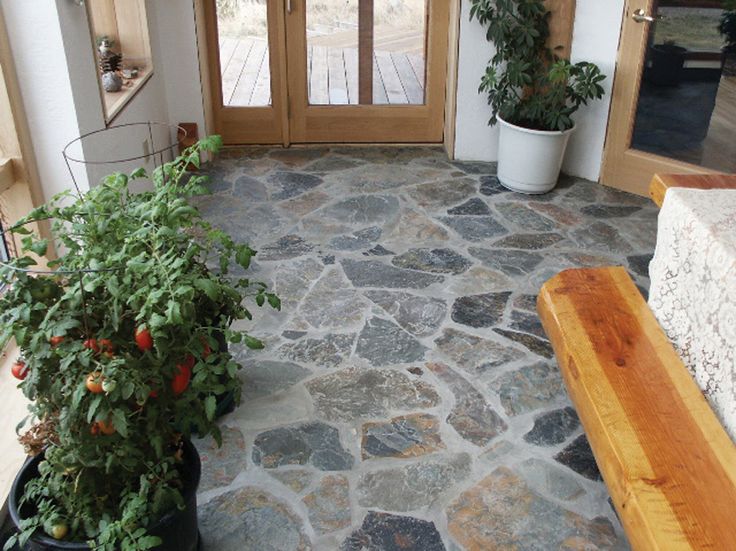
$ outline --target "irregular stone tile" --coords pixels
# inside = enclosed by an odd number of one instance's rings
[[[517,296],[512,300],[512,304],[515,309],[525,310],[536,314],[537,310],[537,295],[531,294],[522,294]]]
[[[350,236],[339,236],[330,240],[330,247],[338,250],[355,251],[365,248],[380,238],[382,234],[381,228],[374,226],[355,232]]]
[[[492,270],[479,266],[475,266],[466,273],[452,279],[451,285],[449,290],[452,294],[459,295],[467,295],[480,292],[484,292],[497,291],[514,287],[512,279],[498,271]]]
[[[320,256],[320,258],[324,265],[327,266],[334,265],[336,259],[334,255],[323,255],[325,256]]]
[[[453,216],[451,217],[441,217],[440,221],[454,230],[466,240],[476,242],[506,234],[508,230],[491,216]]]
[[[313,407],[310,395],[302,385],[296,385],[275,395],[264,396],[256,399],[244,399],[239,407],[231,414],[230,419],[245,431],[264,430],[274,426],[274,420],[278,420],[280,424],[294,423],[306,420],[313,416]]]
[[[521,203],[508,203],[499,203],[495,205],[496,210],[505,218],[510,222],[514,224],[524,231],[548,232],[556,228],[556,224],[547,218],[537,213]]]
[[[455,300],[452,309],[451,318],[457,323],[475,328],[490,327],[499,323],[503,316],[507,302],[511,294],[510,292],[503,292],[499,293],[490,293],[461,297]]]
[[[506,248],[510,248],[532,250],[538,250],[550,247],[564,240],[562,236],[556,233],[549,233],[527,234],[520,233],[510,235],[493,243],[493,247]]]
[[[261,433],[256,437],[253,447],[252,458],[254,463],[267,469],[271,469],[286,465],[311,465],[318,469],[325,471],[333,471],[346,470],[352,468],[354,460],[348,451],[344,449],[340,441],[338,430],[332,426],[319,422],[314,422],[290,427],[282,427]]]
[[[313,473],[304,469],[292,469],[286,470],[282,469],[272,470],[273,469],[265,471],[271,476],[276,479],[296,493],[299,494],[307,488],[311,483],[314,477]]]
[[[466,178],[461,178],[450,180],[421,184],[409,189],[407,193],[421,206],[428,209],[446,208],[468,199],[475,193],[476,188],[475,183],[472,179]]]
[[[614,188],[602,185],[596,186],[594,183],[591,187],[597,188],[600,198],[601,203],[624,205],[630,205],[653,208],[648,197],[645,197],[630,193],[624,192]],[[590,185],[590,183],[583,180],[578,180],[579,183],[583,185]]]
[[[293,148],[273,149],[269,154],[270,158],[277,160],[290,167],[300,167],[324,156],[329,152],[326,148],[319,148],[312,147],[308,148]]]
[[[459,367],[471,374],[479,376],[490,376],[496,367],[520,360],[526,355],[510,347],[453,329],[448,327],[434,342],[438,351],[448,358]]]
[[[259,489],[251,487],[245,487],[216,497],[198,508],[199,526],[204,546],[219,551],[280,551],[284,550],[311,551],[312,545],[299,518],[286,503]]]
[[[395,240],[399,243],[415,243],[419,244],[424,243],[444,242],[449,239],[449,235],[446,229],[432,221],[421,213],[411,209],[403,211],[395,228],[391,234],[391,238]]]
[[[617,229],[606,223],[602,222],[596,222],[588,226],[577,229],[571,234],[577,243],[582,247],[588,249],[598,249],[603,251],[624,254],[632,252],[632,246],[622,237]]]
[[[431,249],[423,248],[421,249],[411,249],[405,253],[392,259],[392,264],[397,267],[442,274],[459,274],[464,272],[473,264],[468,260],[454,250],[445,248]]]
[[[585,206],[581,210],[582,213],[593,218],[599,219],[608,218],[619,218],[629,216],[641,210],[641,208],[636,206],[606,205],[597,204]]]
[[[524,440],[530,443],[540,446],[551,446],[559,444],[563,442],[576,431],[580,424],[578,417],[575,411],[571,406],[566,408],[555,410],[544,414],[535,418],[533,428],[524,435]]]
[[[222,437],[222,446],[219,447],[212,436],[197,440],[194,442],[200,455],[201,465],[201,477],[198,492],[205,492],[212,489],[229,485],[237,476],[241,472],[246,469],[245,450],[245,442],[242,432],[236,428],[225,427],[221,427]]]
[[[296,172],[288,172],[280,171],[270,175],[267,182],[280,186],[280,190],[272,195],[272,199],[278,201],[295,197],[305,192],[318,186],[322,183],[322,179],[315,175]]]
[[[257,255],[258,260],[267,261],[284,260],[306,255],[314,249],[313,245],[307,242],[298,235],[287,235],[274,242],[261,247]]]
[[[324,267],[317,261],[311,258],[304,258],[289,263],[280,267],[275,271],[273,285],[273,289],[281,299],[284,310],[294,310],[299,301],[303,298],[314,280],[315,280],[322,274]]]
[[[371,249],[363,253],[364,256],[387,256],[394,255],[394,252],[387,249],[380,244],[375,246]]]
[[[479,260],[487,267],[498,270],[509,276],[522,276],[527,275],[533,271],[542,261],[543,257],[536,253],[529,252],[518,250],[511,250],[505,249],[497,250],[474,247],[468,249],[471,255]]]
[[[415,510],[430,505],[445,492],[468,476],[471,466],[471,458],[466,452],[442,458],[427,460],[395,468],[389,468],[365,473],[360,476],[356,492],[358,503],[364,507],[375,507],[385,510],[402,512]]]
[[[522,345],[532,352],[542,357],[550,359],[554,357],[554,352],[550,344],[546,339],[541,338],[524,333],[497,328],[494,328],[494,332]]]
[[[538,314],[531,312],[513,310],[511,314],[511,320],[508,327],[513,330],[531,334],[547,341],[547,337]]]
[[[583,476],[591,480],[598,481],[603,480],[586,436],[583,434],[579,436],[564,449],[554,456],[555,460]]]
[[[452,536],[467,550],[508,549],[542,550],[559,549],[623,549],[626,545],[619,541],[610,522],[602,517],[590,520],[565,509],[533,492],[521,478],[508,468],[499,467],[474,487],[462,493],[447,509],[448,528]]]
[[[453,215],[491,215],[491,210],[487,204],[481,199],[477,198],[473,198],[462,204],[448,210],[446,214]]]
[[[543,363],[533,364],[501,375],[489,385],[490,389],[498,395],[507,414],[513,416],[553,405],[563,399],[566,395],[563,382],[556,367]]]
[[[278,354],[284,358],[299,362],[311,362],[323,367],[336,367],[349,357],[356,335],[352,334],[328,334],[321,338],[306,339],[296,343],[283,345],[278,350]]]
[[[292,340],[298,340],[305,336],[308,333],[305,331],[287,330],[283,332],[282,331],[282,336],[287,339]]]
[[[582,222],[583,218],[578,214],[572,211],[551,203],[533,202],[529,206],[536,211],[545,216],[564,226],[574,226]]]
[[[402,186],[419,183],[428,177],[437,176],[443,173],[429,168],[412,170],[408,168],[391,164],[378,165],[374,164],[369,164],[351,171],[342,182],[347,183],[352,190],[362,193],[370,193],[386,191],[398,188]]]
[[[571,186],[565,194],[564,198],[568,201],[574,201],[586,203],[594,203],[598,201],[598,189],[604,187],[599,185],[579,179],[576,179],[575,184]]]
[[[489,449],[482,453],[479,458],[491,462],[510,453],[517,448],[507,440],[501,440],[492,444]]]
[[[421,337],[433,334],[439,327],[444,320],[447,310],[446,304],[443,300],[400,292],[369,290],[364,293],[366,297],[378,305],[385,311],[392,316],[401,327],[413,335]]]
[[[369,225],[381,226],[396,216],[399,210],[399,202],[396,197],[385,195],[361,195],[339,201],[320,209],[317,214],[322,218],[347,224],[364,226]]]
[[[445,551],[445,547],[439,534],[433,522],[426,521],[411,517],[394,515],[387,513],[369,511],[363,521],[361,528],[353,532],[340,546],[340,551]]]
[[[357,291],[351,288],[340,271],[338,267],[330,267],[324,276],[314,284],[311,290],[303,300],[299,308],[299,312],[310,325],[316,328],[342,329],[361,322],[363,318],[363,312],[368,304]]]
[[[479,191],[482,195],[491,196],[505,194],[510,194],[511,192],[500,183],[497,176],[493,175],[489,175],[480,177],[480,186]]]
[[[446,448],[439,433],[439,420],[431,415],[419,413],[392,418],[391,421],[367,423],[363,425],[361,447],[363,460],[375,457],[409,458],[427,454]]]
[[[268,199],[268,191],[265,185],[260,181],[244,174],[236,179],[233,186],[233,191],[238,198],[254,201],[264,201]]]
[[[495,175],[497,170],[497,163],[493,162],[465,161],[451,161],[451,164],[462,171],[467,174],[480,175]]]
[[[311,375],[311,371],[294,363],[269,360],[257,361],[250,360],[243,362],[240,354],[235,353],[235,358],[242,363],[243,367],[239,376],[243,382],[242,397],[250,399],[271,395],[290,387]]]
[[[653,254],[645,254],[643,255],[636,255],[628,256],[627,260],[630,270],[636,274],[645,277],[649,278],[649,265],[653,257]]]
[[[284,201],[279,204],[279,208],[296,217],[302,217],[316,210],[324,205],[330,200],[330,196],[322,191],[318,190],[314,190],[303,194],[290,200]]]
[[[347,170],[359,166],[359,164],[356,160],[338,156],[331,155],[313,162],[304,169],[310,172],[331,172]]]
[[[434,407],[440,403],[440,396],[432,386],[422,381],[414,380],[404,373],[388,369],[366,369],[351,368],[310,380],[306,385],[313,399],[316,410],[321,417],[333,421],[353,421],[359,419],[385,417],[390,410],[407,411]]]
[[[445,280],[442,276],[424,273],[393,267],[378,261],[357,261],[345,258],[341,263],[348,278],[356,287],[412,288],[417,289],[425,288],[433,284]]]
[[[547,495],[565,501],[571,501],[579,498],[585,494],[585,490],[578,482],[573,475],[542,460],[534,458],[530,458],[517,466],[518,472],[526,481],[533,490],[543,495]]]
[[[369,361],[374,366],[382,366],[419,361],[423,359],[428,349],[408,333],[392,322],[380,318],[374,317],[369,319],[358,337],[356,349],[356,355]]]
[[[508,426],[474,386],[458,374],[445,365],[436,363],[430,363],[426,366],[449,388],[455,397],[455,403],[446,421],[457,431],[460,436],[478,446],[485,446],[494,438],[507,430]]]
[[[328,475],[323,478],[316,489],[307,495],[302,500],[307,509],[310,522],[316,533],[320,535],[337,531],[347,527],[351,524],[351,511],[348,480],[344,476],[336,475]]]

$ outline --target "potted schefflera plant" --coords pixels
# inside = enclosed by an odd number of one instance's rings
[[[557,182],[568,140],[575,127],[572,115],[591,99],[600,99],[605,92],[600,83],[606,78],[596,65],[588,62],[571,63],[568,59],[559,58],[548,45],[550,13],[542,0],[471,0],[470,15],[487,28],[486,37],[497,48],[480,83],[479,92],[486,92],[493,111],[490,125],[500,124],[498,159],[498,178],[501,184],[516,192],[535,194],[544,193],[553,189]]]
[[[198,546],[196,491],[200,473],[199,457],[189,439],[191,434],[220,436],[215,420],[218,395],[240,396],[239,366],[229,354],[225,341],[259,349],[263,343],[247,333],[230,329],[234,321],[251,318],[248,302],[280,308],[280,300],[263,285],[242,277],[255,252],[203,220],[189,198],[206,192],[204,176],[186,173],[190,163],[198,167],[201,152],[218,150],[221,139],[209,136],[151,174],[153,190],[135,194],[128,189],[131,181],[149,177],[144,170],[110,176],[81,197],[67,191],[31,213],[11,230],[20,235],[24,251],[0,270],[6,289],[0,301],[1,344],[14,337],[22,355],[13,371],[30,403],[30,425],[20,440],[33,455],[16,478],[9,500],[9,512],[19,531],[7,543],[6,550],[18,542],[23,549],[175,550],[192,551]],[[58,255],[44,271],[37,269],[50,244],[26,230],[30,222],[50,218]]]

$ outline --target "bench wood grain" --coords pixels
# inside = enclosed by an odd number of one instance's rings
[[[545,284],[538,299],[538,311],[556,354],[563,376],[623,525],[634,549],[671,551],[683,549],[736,549],[736,448],[719,422],[625,269],[617,267],[563,271]]]
[[[650,197],[661,209],[667,189],[674,187],[679,187],[708,190],[709,189],[732,189],[736,190],[736,174],[655,174],[650,184],[649,191]]]

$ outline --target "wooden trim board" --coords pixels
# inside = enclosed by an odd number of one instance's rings
[[[667,190],[673,187],[688,188],[705,190],[716,189],[729,189],[736,190],[736,174],[692,174],[688,175],[676,174],[655,174],[649,186],[649,195],[656,205],[661,208]]]

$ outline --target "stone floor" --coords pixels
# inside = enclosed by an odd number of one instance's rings
[[[271,284],[283,299],[283,312],[259,310],[250,329],[268,343],[259,353],[234,350],[243,365],[244,396],[240,409],[222,419],[224,447],[217,450],[210,440],[199,442],[204,472],[199,496],[201,529],[206,550],[377,550],[624,549],[628,547],[535,311],[535,297],[543,281],[567,267],[625,264],[643,290],[648,287],[647,267],[654,245],[657,212],[648,200],[566,177],[552,194],[534,197],[513,194],[499,187],[492,164],[448,162],[442,150],[431,148],[327,148],[230,151],[212,167],[215,195],[197,201],[207,218],[260,250],[252,275]]]

